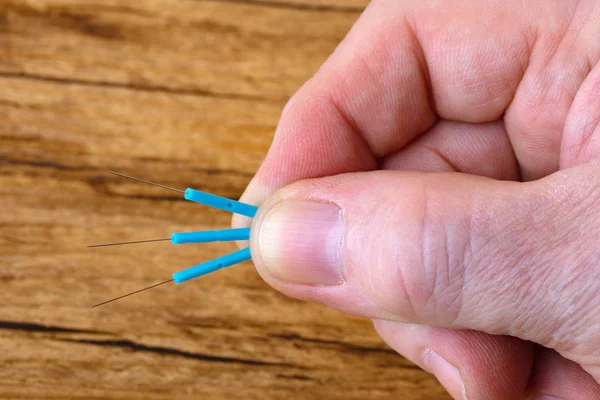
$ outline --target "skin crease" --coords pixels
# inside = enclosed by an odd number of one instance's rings
[[[600,272],[600,246],[598,201],[600,182],[600,53],[600,2],[587,0],[505,1],[437,0],[374,0],[348,35],[314,77],[296,93],[285,108],[269,154],[241,200],[262,206],[254,221],[251,248],[258,271],[269,284],[292,297],[323,303],[346,312],[373,318],[379,335],[393,348],[427,370],[431,350],[458,370],[465,389],[438,377],[455,399],[529,399],[546,395],[561,399],[600,399]],[[294,198],[338,204],[344,217],[344,284],[324,287],[286,282],[266,267],[259,242],[261,226],[271,209]],[[235,216],[233,226],[249,226],[250,220]]]

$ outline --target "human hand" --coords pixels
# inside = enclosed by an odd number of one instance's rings
[[[505,1],[375,0],[371,4],[344,41],[313,78],[302,87],[285,108],[269,154],[241,200],[263,205],[254,221],[251,248],[258,271],[269,284],[292,297],[320,302],[343,311],[373,318],[378,332],[394,349],[436,375],[454,398],[497,400],[550,396],[562,399],[600,399],[600,209],[600,83],[600,2],[591,0]],[[235,218],[234,226],[248,224],[247,219]]]

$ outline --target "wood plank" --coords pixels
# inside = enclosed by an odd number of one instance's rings
[[[29,75],[37,77],[102,85],[129,86],[133,88],[281,100],[288,98],[318,67],[344,36],[360,13],[360,7],[353,11],[337,11],[333,8],[292,8],[263,6],[273,3],[182,0],[78,0],[7,0],[0,3],[0,17],[4,43],[0,48],[0,73],[7,75]]]
[[[369,322],[316,305],[292,300],[267,287],[249,262],[179,286],[168,285],[92,310],[89,305],[166,279],[173,272],[233,250],[233,245],[172,246],[165,243],[88,250],[88,244],[169,236],[170,232],[228,227],[230,215],[183,201],[178,194],[107,175],[106,170],[116,170],[183,189],[189,186],[237,199],[266,155],[284,101],[326,57],[360,12],[352,10],[363,3],[347,0],[277,0],[255,4],[227,1],[8,0],[0,3],[0,253],[0,399],[240,399],[415,399],[448,398],[433,378],[390,350],[377,336]]]

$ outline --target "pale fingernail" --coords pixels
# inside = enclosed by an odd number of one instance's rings
[[[289,200],[277,205],[268,212],[258,227],[259,231],[258,237],[260,256],[265,265],[273,275],[282,280],[302,284],[325,285],[335,285],[343,282],[341,255],[342,241],[342,213],[340,208],[334,204],[321,202]]]
[[[427,350],[424,358],[424,362],[426,370],[435,375],[440,383],[454,399],[460,399],[467,400],[466,392],[462,378],[458,369],[451,364],[438,354],[431,350]]]

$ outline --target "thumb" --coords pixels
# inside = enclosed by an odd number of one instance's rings
[[[297,298],[321,302],[343,311],[375,318],[512,335],[564,351],[589,356],[600,348],[600,334],[592,328],[600,323],[600,297],[595,295],[600,289],[600,244],[597,221],[600,213],[594,205],[599,196],[598,166],[590,163],[531,183],[504,182],[456,173],[427,173],[383,171],[342,175],[298,182],[279,191],[265,202],[254,221],[251,247],[255,264],[265,280],[280,291]]]

